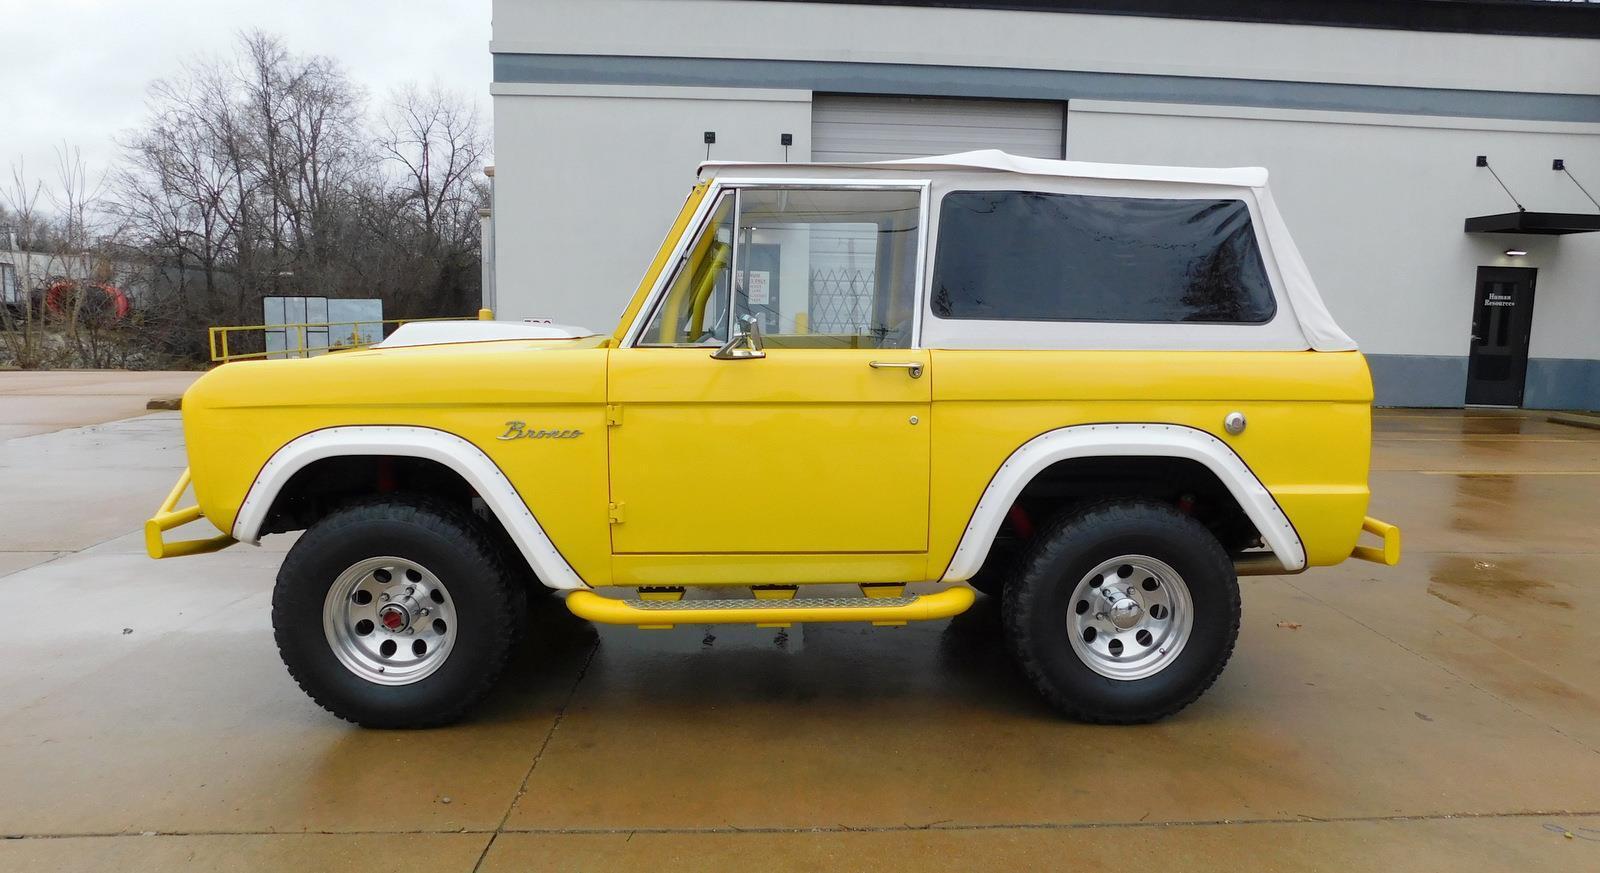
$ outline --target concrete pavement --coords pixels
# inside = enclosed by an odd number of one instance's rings
[[[1063,722],[1046,711],[1004,658],[992,601],[949,621],[889,630],[836,625],[646,632],[586,625],[551,598],[535,603],[529,638],[500,689],[469,724],[430,732],[368,732],[337,722],[300,694],[277,660],[267,615],[272,578],[287,539],[159,564],[144,558],[137,528],[184,464],[176,414],[163,414],[0,441],[0,562],[0,598],[10,619],[0,652],[0,870],[334,869],[551,870],[1164,868],[1186,870],[1592,869],[1600,860],[1600,595],[1593,583],[1600,435],[1519,413],[1391,412],[1379,417],[1373,513],[1403,526],[1408,552],[1401,568],[1352,563],[1295,577],[1245,579],[1245,621],[1235,658],[1215,688],[1179,717],[1153,726],[1108,729]]]
[[[69,427],[112,421],[142,414],[152,397],[180,395],[201,373],[197,371],[147,371],[77,370],[24,371],[0,370],[0,439],[45,433]]]

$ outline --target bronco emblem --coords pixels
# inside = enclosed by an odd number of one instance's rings
[[[569,439],[583,436],[583,431],[576,429],[527,429],[524,421],[506,421],[507,430],[496,439],[504,441],[520,439]]]

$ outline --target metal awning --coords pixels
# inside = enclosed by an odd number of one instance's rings
[[[1465,220],[1465,232],[1537,235],[1559,235],[1575,233],[1600,232],[1600,213],[1564,213],[1519,211],[1508,213],[1471,217]]]

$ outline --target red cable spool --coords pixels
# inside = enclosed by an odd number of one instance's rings
[[[94,295],[84,301],[91,312],[98,311],[110,316],[110,320],[119,321],[125,319],[130,313],[131,305],[125,293],[111,284],[98,282],[82,283],[71,280],[60,280],[50,285],[45,292],[45,309],[51,315],[62,316],[70,314],[72,307],[72,295],[81,288],[90,290]]]

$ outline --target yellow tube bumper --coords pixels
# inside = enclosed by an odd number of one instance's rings
[[[191,472],[186,468],[173,488],[154,516],[146,521],[144,529],[147,552],[152,559],[159,559],[214,552],[234,544],[236,540],[225,533],[206,539],[165,542],[163,536],[165,532],[197,520],[204,516],[198,504],[178,509],[177,504],[191,483]]]
[[[1382,539],[1382,545],[1377,547],[1372,546],[1356,545],[1350,557],[1391,566],[1398,565],[1401,555],[1401,533],[1398,527],[1371,517],[1365,517],[1361,528],[1364,532],[1374,534]]]
[[[946,618],[963,612],[974,603],[974,590],[964,586],[953,586],[932,594],[905,598],[908,602],[893,602],[883,605],[871,604],[872,598],[849,598],[857,603],[841,606],[837,598],[808,603],[806,599],[736,601],[707,601],[708,607],[697,607],[695,601],[679,601],[670,609],[642,608],[637,602],[605,597],[588,590],[575,590],[566,597],[566,605],[573,614],[595,623],[657,627],[679,624],[784,624],[804,622],[853,622],[898,623]]]

